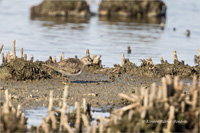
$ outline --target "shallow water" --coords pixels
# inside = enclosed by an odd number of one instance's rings
[[[91,54],[102,54],[102,65],[110,67],[116,63],[120,63],[122,53],[132,61],[139,65],[140,63],[139,59],[146,59],[151,56],[154,62],[155,63],[159,63],[160,56],[172,63],[173,58],[173,50],[177,50],[178,58],[185,61],[187,64],[194,65],[194,57],[200,47],[200,16],[199,18],[200,10],[200,0],[164,0],[167,5],[167,17],[164,31],[160,30],[159,22],[166,20],[156,19],[129,20],[125,19],[111,20],[96,17],[92,17],[88,20],[81,20],[74,19],[70,20],[60,19],[47,19],[49,18],[33,19],[30,18],[30,8],[32,5],[36,5],[42,1],[40,0],[0,0],[0,44],[5,44],[3,51],[5,54],[7,50],[12,51],[12,40],[16,39],[17,55],[20,56],[20,48],[24,47],[24,53],[28,53],[28,59],[32,55],[34,55],[34,59],[46,60],[50,56],[56,56],[59,61],[61,52],[65,52],[65,58],[77,56],[81,57],[85,54],[85,50],[89,48]],[[190,29],[191,33],[191,37],[185,37],[185,30]],[[132,50],[131,54],[127,54],[127,46],[130,45]],[[93,5],[92,10],[95,11],[97,7],[92,1]],[[175,26],[177,30],[174,33],[173,29]]]
[[[42,121],[43,116],[44,117],[47,118],[48,116],[48,108],[44,107],[40,107],[40,108],[28,110],[25,111],[25,117],[27,117],[28,118],[27,123],[29,129],[32,126],[30,125],[36,126],[40,125]],[[106,112],[102,112],[102,109],[98,108],[92,108],[91,106],[91,114],[93,118],[95,118],[95,116],[99,116],[103,118],[108,117],[110,117],[110,113],[105,111]],[[70,106],[70,114],[74,109],[74,107],[72,106]],[[97,119],[95,119],[93,119],[95,120]]]

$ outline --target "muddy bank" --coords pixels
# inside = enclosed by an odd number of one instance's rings
[[[186,65],[185,66],[184,61],[181,61],[175,60],[173,64],[168,63],[167,61],[161,60],[161,64],[154,64],[151,59],[143,60],[141,60],[141,62],[140,66],[137,66],[133,63],[128,60],[130,59],[125,59],[125,63],[122,65],[116,64],[115,63],[114,68],[103,68],[101,64],[94,64],[87,67],[85,71],[98,74],[105,74],[105,76],[108,76],[110,81],[112,81],[116,78],[122,76],[120,75],[126,74],[139,77],[156,78],[164,77],[166,75],[171,75],[172,77],[177,76],[184,78],[190,78],[194,75],[200,76],[200,67],[199,65],[193,66]],[[53,63],[52,60],[48,60],[44,62],[42,61],[28,61],[21,58],[16,58],[18,59],[13,59],[9,62],[7,63],[3,63],[0,67],[0,79],[3,80],[15,80],[19,81],[32,80],[47,79],[51,79],[55,77],[59,77],[61,74],[50,68],[45,65],[46,64]]]
[[[44,0],[42,3],[36,6],[33,6],[31,9],[31,18],[36,17],[40,17],[44,16],[49,17],[47,16],[56,17],[83,17],[85,18],[90,16],[91,14],[89,10],[89,7],[86,1],[79,0],[73,1],[67,1],[69,0],[63,1],[59,1],[53,0],[55,1],[48,0]]]
[[[117,96],[119,92],[120,93],[130,94],[134,92],[134,89],[139,88],[142,86],[148,87],[154,82],[160,82],[160,80],[155,78],[154,79],[148,78],[140,78],[132,76],[125,74],[117,78],[113,81],[110,81],[109,76],[102,74],[97,74],[84,71],[79,77],[71,77],[70,79],[72,83],[69,86],[69,95],[67,100],[68,104],[73,105],[77,101],[81,103],[83,98],[86,98],[87,103],[91,104],[93,107],[112,106],[118,106],[127,104]],[[54,91],[54,96],[55,100],[54,103],[57,107],[60,99],[62,99],[64,86],[62,82],[61,78],[54,78],[52,79],[43,79],[36,81],[37,80],[16,81],[12,80],[6,81],[0,80],[1,93],[4,93],[6,88],[10,92],[12,99],[12,103],[15,105],[19,104],[23,105],[23,108],[32,108],[44,106],[47,106],[48,104],[49,91],[52,90]],[[1,101],[5,100],[2,94]]]
[[[110,76],[108,77],[112,80],[114,80],[117,77],[119,77],[124,74],[128,74],[134,76],[140,77],[157,78],[163,77],[166,75],[171,75],[172,77],[177,76],[184,78],[192,78],[194,74],[195,75],[200,76],[200,67],[199,65],[193,66],[186,65],[185,66],[184,61],[175,61],[174,64],[171,64],[166,61],[162,61],[161,64],[158,64],[154,65],[151,59],[143,60],[140,61],[142,62],[139,67],[133,63],[128,60],[130,59],[126,59],[125,62],[125,64],[121,66],[122,65],[116,64],[115,63],[114,68],[107,68],[96,70],[95,69],[94,72],[99,73],[103,73]],[[89,66],[89,71],[93,70]]]
[[[138,88],[145,87],[149,88],[153,82],[160,84],[160,78],[166,75],[170,75],[172,77],[178,76],[187,82],[191,82],[191,78],[195,75],[200,76],[200,65],[194,66],[185,65],[183,61],[175,60],[174,64],[171,64],[166,61],[161,60],[161,64],[154,65],[150,59],[146,60],[141,60],[141,65],[137,66],[133,63],[126,58],[123,65],[114,65],[114,68],[103,68],[99,60],[98,60],[100,64],[92,65],[87,67],[80,76],[76,77],[69,77],[72,83],[69,86],[69,93],[68,102],[73,105],[75,101],[81,102],[85,97],[89,104],[95,107],[108,106],[122,106],[128,104],[127,102],[120,99],[117,95],[120,93],[130,94],[134,92]],[[59,101],[62,97],[62,91],[64,87],[61,82],[61,74],[44,65],[48,63],[52,63],[52,60],[47,60],[46,62],[40,61],[32,62],[34,61],[29,61],[19,58],[11,59],[9,63],[3,63],[0,67],[0,85],[1,93],[4,93],[5,89],[8,89],[12,96],[13,103],[16,104],[20,102],[24,108],[36,107],[41,106],[47,106],[49,93],[50,89],[54,91],[55,99],[55,105],[57,106]],[[2,102],[4,97],[1,97]]]
[[[152,17],[165,16],[166,14],[166,6],[164,2],[162,0],[158,1],[136,1],[134,0],[130,1],[116,0],[118,1],[110,0],[112,1],[103,0],[100,5],[99,8],[99,14],[100,16],[115,17],[139,17],[137,18],[144,17]]]
[[[40,61],[38,61],[34,62],[29,60],[30,61],[25,60],[22,58],[18,58],[16,59],[11,59],[9,63],[3,63],[0,67],[0,79],[3,80],[14,80],[18,81],[33,80],[37,80],[51,78],[55,76],[59,75],[57,72],[45,66],[44,67],[44,62]],[[48,60],[45,62],[48,63]]]

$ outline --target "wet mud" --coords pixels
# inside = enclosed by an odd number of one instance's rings
[[[154,65],[151,61],[147,60],[142,60],[141,66],[137,66],[126,58],[124,66],[114,65],[114,68],[104,68],[100,65],[96,65],[88,66],[83,72],[80,76],[73,77],[69,77],[71,84],[69,84],[69,96],[67,102],[72,105],[73,105],[75,101],[82,102],[82,98],[86,98],[87,102],[94,107],[101,107],[109,105],[110,107],[128,105],[127,101],[123,101],[118,97],[118,93],[130,94],[134,93],[135,89],[143,87],[149,88],[153,82],[160,84],[160,77],[167,75],[178,76],[184,79],[189,79],[188,82],[192,78],[194,74],[199,77],[200,72],[200,68],[198,65],[193,67],[186,65],[182,62],[177,61],[173,64],[170,64],[165,61],[160,64]],[[34,62],[21,59],[17,58],[12,60],[8,63],[2,64],[0,68],[0,88],[2,93],[7,89],[11,93],[12,99],[12,103],[16,105],[21,104],[25,108],[35,107],[42,106],[47,106],[48,104],[49,91],[52,90],[54,91],[55,105],[58,105],[58,101],[62,98],[64,86],[61,82],[61,74],[51,69],[43,64],[49,63],[53,63],[49,60],[45,62],[39,61]],[[0,101],[4,101],[3,94]]]

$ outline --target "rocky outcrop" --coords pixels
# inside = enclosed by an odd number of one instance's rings
[[[166,7],[165,3],[160,0],[154,1],[150,1],[144,0],[140,1],[130,0],[113,0],[109,1],[107,0],[103,0],[99,7],[99,14],[100,16],[117,17],[152,17],[165,16],[166,14]]]
[[[36,6],[33,6],[31,9],[31,15],[32,19],[34,17],[48,16],[59,17],[59,16],[66,17],[89,17],[91,13],[90,14],[89,6],[86,1],[81,0],[71,1],[67,1],[53,0],[55,1],[48,0],[44,0],[42,3]]]

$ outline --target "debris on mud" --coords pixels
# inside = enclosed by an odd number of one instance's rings
[[[199,65],[200,65],[200,48],[198,51],[198,55],[195,55],[194,58],[194,62]]]
[[[1,115],[0,120],[0,132],[26,132],[27,130],[27,118],[23,115],[25,114],[21,111],[21,107],[19,104],[16,110],[13,105],[11,103],[11,97],[8,93],[8,90],[5,91],[5,96],[6,100],[0,108]]]

